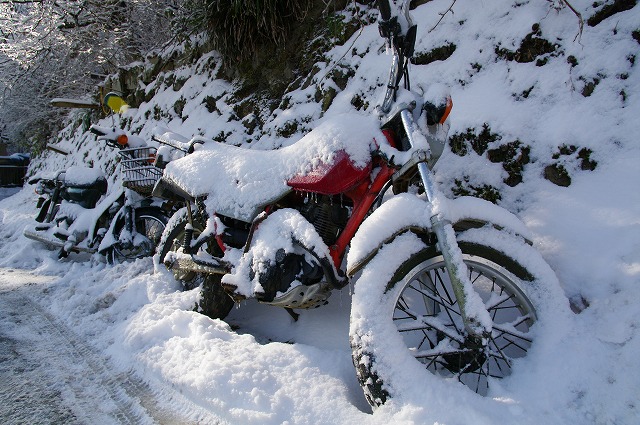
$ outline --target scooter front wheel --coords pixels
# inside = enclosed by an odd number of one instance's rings
[[[135,211],[135,232],[131,237],[131,243],[126,246],[119,243],[114,244],[112,251],[112,258],[114,262],[123,262],[154,255],[168,221],[167,217],[160,209],[154,208],[140,208]],[[125,230],[125,220],[121,219],[115,226],[114,233],[117,240],[122,240],[122,234]]]

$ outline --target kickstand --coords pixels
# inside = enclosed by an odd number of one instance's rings
[[[285,309],[294,320],[296,322],[297,322],[300,315],[297,313],[292,310],[294,309],[289,308],[285,308]]]

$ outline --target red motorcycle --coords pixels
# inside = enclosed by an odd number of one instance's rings
[[[480,393],[486,393],[490,380],[508,375],[514,359],[526,355],[532,343],[531,327],[555,308],[545,304],[548,294],[563,297],[553,273],[531,246],[526,228],[515,216],[489,202],[469,197],[448,200],[436,185],[431,169],[444,150],[452,99],[433,90],[422,95],[399,86],[402,79],[409,88],[408,60],[413,53],[416,32],[405,1],[401,9],[393,10],[387,0],[381,0],[379,29],[394,51],[388,87],[377,117],[346,115],[324,121],[295,144],[271,152],[206,142],[187,157],[169,162],[152,195],[186,203],[170,220],[159,244],[157,258],[188,288],[201,287],[199,310],[213,318],[224,318],[236,302],[248,298],[287,309],[295,319],[295,309],[315,308],[326,304],[332,292],[355,280],[350,335],[357,375],[369,402],[376,407],[399,392],[404,385],[393,365],[412,363],[443,377],[453,377]]]

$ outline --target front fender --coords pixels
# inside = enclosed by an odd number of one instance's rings
[[[432,208],[430,204],[420,197],[408,194],[401,194],[386,202],[365,220],[352,240],[347,259],[347,275],[351,277],[364,267],[375,255],[381,247],[403,232],[410,231],[419,234],[429,234],[431,227]],[[446,215],[445,219],[452,223],[455,230],[460,231],[475,227],[481,227],[488,224],[521,236],[529,241],[532,234],[516,216],[503,208],[482,199],[471,197],[461,197],[456,199],[443,199],[448,204],[443,208],[438,208]]]
[[[106,251],[118,242],[117,238],[116,240],[115,228],[120,219],[124,219],[125,210],[125,206],[122,206],[115,215],[109,224],[109,227],[103,238],[100,242],[98,249],[98,252],[104,255]]]

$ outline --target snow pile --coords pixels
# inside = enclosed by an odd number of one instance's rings
[[[328,307],[306,312],[294,323],[285,311],[248,302],[232,312],[226,323],[209,319],[191,311],[198,292],[182,292],[168,273],[154,273],[151,258],[112,267],[82,255],[58,262],[55,253],[23,238],[22,230],[35,214],[35,198],[30,187],[0,202],[0,266],[53,276],[54,282],[31,285],[34,298],[123,369],[137,374],[157,387],[165,381],[187,397],[230,423],[345,423],[413,423],[636,424],[639,418],[640,374],[636,355],[640,350],[640,194],[638,190],[640,149],[636,139],[640,131],[640,74],[637,63],[640,6],[618,13],[592,26],[586,24],[579,40],[573,41],[578,31],[577,18],[567,9],[553,9],[562,2],[497,0],[490,2],[458,0],[442,22],[430,32],[452,1],[434,0],[416,8],[413,19],[419,23],[417,53],[426,54],[437,48],[452,54],[445,59],[411,67],[413,88],[436,83],[450,86],[454,102],[450,135],[478,134],[486,122],[495,137],[484,147],[460,139],[469,152],[462,157],[447,146],[435,174],[450,195],[487,187],[500,188],[499,204],[526,221],[534,244],[554,270],[567,297],[585,309],[541,330],[529,356],[516,362],[514,374],[496,385],[488,397],[479,397],[452,381],[411,378],[416,391],[371,413],[355,378],[348,341],[350,288],[334,294]],[[367,25],[348,42],[331,50],[315,75],[321,94],[331,86],[337,94],[325,113],[314,100],[316,87],[304,85],[288,94],[290,103],[275,109],[264,124],[264,135],[250,134],[229,103],[231,85],[202,70],[204,61],[215,60],[215,55],[202,58],[198,65],[171,71],[185,81],[180,91],[159,79],[146,88],[156,96],[120,117],[147,141],[157,125],[189,137],[221,138],[230,144],[265,150],[293,144],[302,138],[302,128],[314,128],[321,119],[357,111],[370,113],[383,92],[389,63],[375,25]],[[46,172],[88,163],[104,170],[112,186],[118,178],[110,151],[96,148],[95,136],[69,128],[57,143],[75,153],[67,157],[33,164]],[[529,147],[521,171],[521,183],[511,186],[504,183],[513,169],[491,161],[486,153],[517,144]],[[524,63],[523,41],[545,38],[553,48]],[[542,176],[551,165],[560,166],[572,177],[569,187],[556,186]],[[346,84],[337,85],[330,77],[321,81],[332,61],[353,72]],[[570,1],[587,18],[604,6],[585,0]],[[588,149],[597,165],[591,172],[580,154]],[[277,130],[294,121],[300,130],[288,136]],[[181,97],[185,104],[179,114],[174,106]],[[207,110],[205,98],[216,107]],[[100,124],[111,126],[111,118]]]
[[[93,168],[73,166],[74,167],[70,167],[65,171],[64,178],[65,183],[70,186],[74,186],[87,187],[99,181],[100,180],[104,179],[103,173],[99,170]]]

